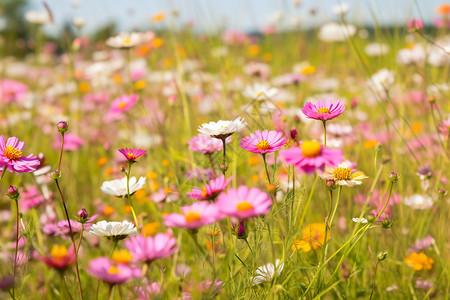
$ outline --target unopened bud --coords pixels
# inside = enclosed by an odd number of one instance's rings
[[[378,261],[382,261],[386,259],[388,254],[388,252],[386,251],[381,251],[383,252],[379,252],[377,256]]]
[[[292,128],[290,131],[290,135],[292,140],[295,140],[297,138],[298,134],[296,128]]]
[[[15,186],[10,185],[10,187],[8,189],[8,196],[12,199],[17,199],[19,197],[19,193],[17,187]]]
[[[238,225],[235,228],[235,234],[238,239],[243,239],[247,238],[248,234],[245,227],[244,221],[240,221]]]
[[[48,175],[51,179],[56,180],[60,178],[61,177],[61,173],[58,171],[54,171],[48,174]]]
[[[89,215],[85,208],[83,208],[79,210],[77,214],[77,215],[79,218],[84,220],[88,218]]]
[[[385,218],[381,223],[383,227],[383,228],[388,229],[392,227],[393,226],[393,222],[392,222],[387,218]]]
[[[383,155],[382,158],[382,164],[386,164],[390,162],[391,158],[391,157],[387,155]]]
[[[398,181],[399,177],[397,173],[393,172],[392,171],[389,175],[389,181],[392,183],[396,183]]]
[[[58,121],[57,128],[58,132],[61,132],[59,133],[64,134],[68,129],[68,125],[66,121],[60,121],[59,123]]]
[[[326,181],[326,185],[329,190],[333,190],[336,189],[337,186],[334,179],[327,179]]]
[[[120,172],[126,175],[126,171],[124,167],[121,167],[120,170]]]

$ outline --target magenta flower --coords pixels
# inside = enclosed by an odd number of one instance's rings
[[[5,145],[4,135],[0,135],[0,168],[3,170],[7,170],[10,172],[18,172],[18,173],[35,171],[40,165],[39,159],[31,154],[27,156],[22,156],[22,152],[24,148],[24,142],[19,142],[17,137],[9,137]]]
[[[199,135],[195,136],[188,142],[189,146],[189,150],[197,152],[201,152],[203,154],[209,154],[213,153],[217,151],[222,151],[223,147],[223,144],[221,140],[205,135]],[[226,138],[226,143],[230,143],[231,141],[231,137]]]
[[[154,260],[163,258],[171,255],[179,249],[176,246],[176,238],[169,234],[163,233],[159,233],[152,237],[150,236],[146,237],[142,235],[135,236],[125,241],[125,247],[129,250],[132,255],[134,260],[145,262],[150,262]]]
[[[300,147],[292,147],[292,148],[280,151],[280,156],[282,157],[286,164],[295,166],[304,172],[309,174],[313,173],[317,170],[323,171],[326,165],[334,167],[341,163],[344,159],[341,149],[333,149],[325,147],[317,142],[311,141],[304,141]]]
[[[135,149],[127,148],[117,150],[124,155],[128,162],[133,163],[135,162],[137,158],[141,156],[146,154],[147,152],[144,150],[136,148]]]
[[[1,80],[0,83],[0,101],[11,102],[15,101],[19,101],[25,99],[28,89],[26,85],[20,82],[15,81],[6,79],[7,80]]]
[[[262,132],[259,130],[242,139],[241,141],[241,147],[246,150],[253,153],[259,153],[264,154],[273,152],[277,151],[286,144],[286,139],[283,135],[283,131],[268,131],[267,129]]]
[[[330,98],[329,100],[324,101],[320,99],[315,105],[311,102],[307,102],[302,110],[303,114],[307,117],[311,119],[326,121],[334,118],[342,114],[345,109],[344,105],[338,100],[334,104]]]
[[[39,259],[43,261],[46,265],[54,269],[63,270],[70,266],[74,263],[76,259],[76,255],[75,250],[73,244],[67,250],[65,246],[54,245],[49,255],[44,257],[39,257]]]
[[[137,101],[139,97],[138,95],[134,94],[130,95],[124,95],[115,99],[112,103],[109,112],[114,113],[120,113],[126,111],[127,111],[133,107]]]
[[[408,22],[407,26],[409,31],[412,32],[423,29],[424,27],[423,23],[421,19],[410,19]]]
[[[214,199],[218,194],[225,190],[225,189],[231,181],[232,180],[232,176],[225,180],[225,176],[223,175],[219,177],[210,181],[209,183],[204,186],[202,190],[197,188],[193,188],[191,192],[187,192],[187,193],[191,199],[210,200]]]
[[[90,268],[86,270],[90,274],[111,285],[124,283],[133,278],[138,278],[141,276],[141,272],[140,268],[134,268],[124,264],[116,264],[106,257],[98,257],[100,258],[93,259],[89,261]]]
[[[51,236],[61,236],[65,238],[70,238],[70,231],[69,224],[67,220],[62,220],[55,224],[46,224],[43,229],[44,233]],[[80,232],[82,228],[87,231],[91,228],[98,215],[93,215],[87,222],[82,225],[80,222],[74,220],[70,220],[70,224],[72,229],[73,234]]]
[[[257,188],[249,188],[246,186],[241,186],[237,189],[231,189],[226,193],[219,194],[217,206],[222,213],[231,216],[237,217],[241,219],[245,219],[259,215],[268,213],[272,202],[266,192],[264,192]]]
[[[134,289],[136,294],[137,294],[137,300],[147,300],[154,299],[155,294],[156,295],[160,293],[160,288],[157,282],[154,282],[147,284],[144,286],[135,287]]]
[[[215,204],[211,204],[206,201],[200,201],[192,204],[181,207],[182,214],[173,213],[163,216],[164,220],[164,225],[170,227],[179,227],[183,228],[194,229],[198,228],[202,226],[211,224],[221,219],[221,215],[216,205]]]

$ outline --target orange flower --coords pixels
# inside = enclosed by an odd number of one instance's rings
[[[316,250],[322,246],[325,241],[325,223],[311,223],[305,227],[302,231],[302,240],[295,239],[294,243],[291,248],[294,252],[301,249],[305,252],[309,252],[312,249]],[[327,242],[329,239],[330,233],[327,233]]]
[[[415,252],[413,252],[403,261],[410,266],[415,270],[418,271],[424,269],[431,270],[433,263],[434,265],[434,261],[432,258],[428,258],[428,257],[425,253],[421,252],[419,254]]]
[[[165,18],[165,14],[163,13],[158,13],[154,15],[153,15],[151,19],[151,21],[157,23],[155,22],[160,22],[164,20]]]
[[[114,208],[110,206],[106,206],[103,211],[103,213],[107,216],[109,216],[113,214],[114,212]]]
[[[98,159],[97,164],[98,166],[102,166],[106,164],[108,162],[108,158],[106,157],[100,157],[102,158]]]
[[[446,16],[450,14],[450,4],[446,3],[441,3],[443,4],[438,5],[436,9],[436,13],[443,16]]]
[[[142,234],[145,236],[151,236],[156,233],[158,226],[159,228],[160,223],[158,222],[152,222],[143,226],[142,230]]]

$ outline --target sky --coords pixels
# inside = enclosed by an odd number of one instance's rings
[[[332,13],[333,6],[342,3],[348,3],[350,8],[346,18],[351,23],[371,25],[375,23],[384,24],[406,24],[407,20],[413,17],[420,17],[427,23],[437,16],[434,12],[436,6],[444,2],[443,0],[291,0],[46,0],[54,16],[55,25],[46,25],[46,31],[50,33],[58,31],[65,22],[70,21],[74,17],[83,17],[86,21],[85,32],[92,32],[95,28],[110,21],[115,21],[122,31],[153,29],[163,26],[180,27],[188,23],[193,23],[196,30],[204,32],[212,32],[223,27],[240,29],[248,31],[258,30],[270,24],[278,22],[279,26],[287,28],[293,24],[299,24],[304,28],[318,25],[328,21],[336,21],[340,19]],[[150,18],[154,15],[161,12],[169,16],[161,23],[156,24],[150,22]],[[44,10],[41,0],[30,0],[29,10]],[[310,13],[311,8],[318,12],[313,17]],[[178,17],[173,17],[173,12],[177,12]]]

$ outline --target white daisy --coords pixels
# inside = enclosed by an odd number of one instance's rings
[[[104,220],[96,223],[90,227],[89,232],[90,233],[100,237],[104,237],[110,239],[119,240],[127,238],[129,236],[136,236],[138,233],[136,228],[134,224],[127,221],[117,222],[109,222]]]
[[[240,117],[238,117],[232,121],[226,120],[227,121],[222,120],[215,122],[205,123],[200,126],[198,130],[201,134],[208,135],[212,137],[220,139],[224,139],[236,132],[240,131],[248,124]]]
[[[263,266],[257,268],[256,273],[255,271],[255,276],[251,278],[252,281],[254,286],[255,285],[260,284],[264,282],[271,281],[275,275],[275,271],[277,272],[277,276],[280,276],[282,271],[284,267],[284,265],[278,258],[275,263],[276,267],[276,269],[273,263],[269,263]]]
[[[415,194],[405,198],[404,200],[404,204],[418,210],[423,210],[428,209],[432,207],[434,202],[433,199],[428,196],[424,195]]]
[[[127,178],[125,177],[123,178],[110,181],[106,181],[102,183],[101,189],[104,193],[115,196],[120,197],[124,197],[127,193]],[[142,189],[146,182],[146,177],[140,177],[138,182],[136,177],[131,177],[129,182],[129,186],[130,194],[134,193],[138,190]]]
[[[154,37],[154,33],[150,32],[143,33],[135,32],[130,33],[126,32],[123,32],[118,35],[113,37],[108,38],[106,41],[106,45],[113,48],[130,48],[147,42],[153,39]]]
[[[359,185],[362,184],[362,179],[369,178],[363,172],[359,171],[354,172],[350,169],[350,165],[347,161],[342,163],[337,166],[339,167],[334,168],[327,166],[325,168],[325,173],[320,177],[327,180],[334,180],[336,185],[343,185],[351,187],[355,185]]]
[[[274,97],[278,92],[278,90],[266,84],[262,84],[256,83],[254,84],[246,87],[242,92],[242,94],[246,97],[257,100],[261,100],[270,99]]]
[[[356,218],[352,218],[353,222],[358,223],[366,224],[368,222],[367,219],[363,218],[359,219],[361,218],[354,217]]]

